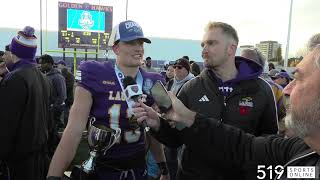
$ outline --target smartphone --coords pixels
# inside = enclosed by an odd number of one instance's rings
[[[172,102],[165,87],[164,86],[161,81],[158,80],[153,86],[151,89],[151,94],[159,108],[161,112],[161,113],[165,113],[169,110],[170,110],[172,106]]]

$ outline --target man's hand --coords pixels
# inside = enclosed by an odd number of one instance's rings
[[[170,175],[168,174],[166,175],[161,175],[160,180],[170,180]]]
[[[4,75],[3,74],[8,72],[8,70],[7,70],[5,62],[1,62],[0,65],[0,75]]]
[[[146,120],[147,125],[151,128],[157,131],[159,130],[160,126],[160,120],[158,116],[158,113],[150,107],[146,105],[140,100],[139,101],[139,102],[134,104],[132,110],[134,114],[137,119],[137,122],[142,124],[144,120],[145,122]]]
[[[183,123],[185,126],[190,127],[194,122],[196,113],[186,108],[182,102],[170,92],[168,92],[172,102],[172,107],[164,116],[166,119],[171,120],[169,123],[173,128],[175,126],[174,122],[176,122]],[[160,120],[158,115],[157,112],[150,107],[144,104],[143,102],[139,101],[139,103],[135,103],[134,107],[133,105],[133,110],[134,114],[137,118],[138,123],[143,123],[141,122],[146,121],[148,126],[157,131],[159,130],[160,126]]]
[[[168,92],[169,95],[172,102],[172,108],[165,114],[165,118],[175,122],[179,122],[182,123],[188,127],[190,127],[194,122],[196,113],[192,111],[185,107],[185,105],[175,96],[170,92]],[[172,122],[171,125],[173,126]]]

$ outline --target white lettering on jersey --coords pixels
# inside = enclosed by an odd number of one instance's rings
[[[75,78],[76,80],[81,81],[81,71],[79,70],[77,70]]]
[[[124,92],[120,91],[109,91],[109,96],[108,100],[112,100],[113,102],[113,100],[118,101],[126,101],[126,98]]]

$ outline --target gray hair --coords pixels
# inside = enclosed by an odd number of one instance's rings
[[[307,53],[311,55],[314,60],[315,66],[320,69],[320,44],[318,44],[316,45]]]
[[[307,105],[303,106],[298,109],[293,109],[293,107],[288,109],[287,114],[285,119],[285,123],[286,127],[292,131],[294,135],[296,135],[302,138],[304,138],[311,135],[315,133],[318,133],[320,129],[320,122],[318,119],[320,115],[320,105],[319,96],[316,98],[314,98],[313,102]]]
[[[263,67],[265,66],[266,60],[262,53],[256,48],[246,48],[248,49],[243,49],[241,52],[241,56],[252,60],[254,61]]]
[[[316,46],[320,44],[320,33],[318,33],[314,35],[309,39],[307,47],[309,51],[312,51]]]
[[[314,53],[315,63],[318,68],[320,68],[320,33],[318,33],[314,35],[309,39],[307,47],[309,52],[310,52]]]
[[[316,63],[317,68],[320,68],[320,44],[318,44],[313,48],[314,54],[315,52],[314,56],[315,60],[315,65]]]

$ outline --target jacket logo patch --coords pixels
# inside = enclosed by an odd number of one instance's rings
[[[153,81],[151,79],[147,78],[147,80],[146,78],[143,84],[143,90],[146,94],[150,94],[150,90],[153,86]]]
[[[242,98],[239,103],[239,106],[252,107],[253,107],[253,105],[252,98],[250,97],[244,97],[246,98]]]
[[[253,106],[252,98],[250,97],[244,97],[246,98],[242,98],[239,102],[239,111],[240,115],[248,115],[250,111],[250,110]]]
[[[77,70],[75,78],[75,80],[81,81],[82,80],[81,71],[79,70]]]
[[[206,95],[202,96],[199,100],[199,102],[209,102],[210,101]]]

